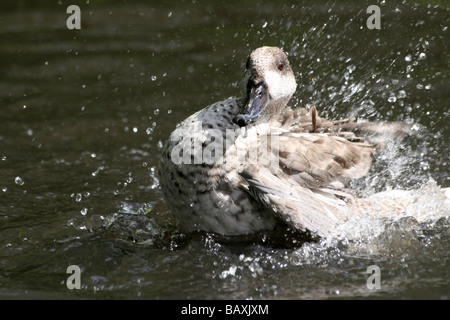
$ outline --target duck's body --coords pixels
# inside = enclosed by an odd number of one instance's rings
[[[247,94],[246,98],[232,98],[214,104],[192,115],[182,122],[171,135],[164,148],[159,168],[161,186],[170,209],[174,214],[181,230],[187,232],[201,230],[230,235],[251,234],[259,231],[272,229],[281,222],[301,231],[306,231],[322,236],[329,234],[334,228],[351,215],[389,210],[394,211],[402,210],[412,199],[405,197],[388,198],[385,207],[379,200],[354,198],[346,188],[349,182],[365,175],[370,167],[371,155],[375,152],[376,146],[367,142],[362,133],[398,135],[404,134],[406,126],[397,123],[389,124],[357,124],[350,119],[339,121],[329,121],[318,117],[316,110],[293,110],[286,105],[296,89],[295,78],[284,53],[278,48],[264,47],[256,50],[250,55],[246,70]]]
[[[258,203],[243,190],[240,184],[239,168],[231,164],[194,164],[195,160],[188,155],[183,163],[176,164],[172,159],[175,155],[175,147],[179,150],[191,150],[192,139],[198,139],[202,142],[211,140],[211,136],[220,132],[225,139],[227,130],[240,130],[240,127],[232,122],[233,117],[238,113],[242,106],[242,99],[228,99],[228,100],[216,103],[198,112],[183,121],[172,134],[165,146],[160,163],[160,183],[170,209],[175,215],[182,230],[187,232],[199,230],[203,230],[232,235],[245,234],[273,228],[276,222],[275,216],[261,209]]]

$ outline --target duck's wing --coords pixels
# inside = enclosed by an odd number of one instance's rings
[[[324,134],[296,133],[286,132],[280,134],[277,141],[273,142],[271,146],[271,154],[279,158],[279,166],[285,177],[296,181],[299,185],[310,188],[319,187],[329,187],[337,189],[342,189],[353,179],[359,178],[365,175],[369,169],[371,164],[371,156],[374,152],[374,146],[360,142],[352,142],[343,137]]]
[[[320,236],[326,236],[335,228],[339,220],[349,213],[344,199],[352,196],[342,188],[352,179],[358,178],[364,175],[370,167],[371,155],[374,150],[372,146],[357,142],[351,142],[341,137],[322,133],[318,134],[286,132],[280,132],[272,135],[267,154],[271,161],[262,161],[258,164],[250,164],[240,173],[248,185],[247,189],[259,202],[272,211],[288,224],[301,231],[309,231]],[[252,145],[249,150],[256,147]],[[261,151],[260,156],[265,154]]]
[[[251,166],[243,174],[246,184],[246,189],[263,207],[272,212],[282,220],[295,229],[304,232],[309,232],[313,235],[317,235],[321,237],[326,236],[332,232],[338,224],[338,220],[337,216],[340,214],[345,215],[346,211],[345,203],[330,193],[323,193],[300,186],[295,181],[287,179],[271,172],[268,168],[263,168],[256,166]]]
[[[378,148],[382,147],[387,140],[398,139],[402,138],[411,131],[412,125],[401,122],[387,122],[383,123],[363,122],[355,122],[355,118],[350,118],[339,120],[328,120],[319,116],[315,107],[311,107],[310,111],[302,108],[293,110],[288,107],[280,120],[283,124],[283,127],[292,132],[325,133],[342,137],[350,141],[357,142],[367,142]]]
[[[365,123],[361,124],[355,123],[353,119],[330,121],[319,117],[314,107],[311,111],[303,111],[287,118],[281,126],[271,131],[271,138],[266,151],[261,153],[261,147],[254,143],[249,144],[248,150],[254,154],[257,146],[260,158],[266,156],[270,158],[255,164],[248,164],[241,172],[245,187],[261,204],[272,211],[288,224],[301,231],[309,231],[320,236],[326,236],[335,228],[339,221],[348,217],[351,212],[346,203],[354,197],[345,188],[351,180],[364,176],[370,168],[372,156],[380,145],[368,138],[382,135],[388,138],[404,136],[410,127],[397,123],[379,124]]]

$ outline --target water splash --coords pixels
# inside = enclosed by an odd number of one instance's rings
[[[417,241],[421,241],[421,236],[423,239],[423,230],[433,229],[437,232],[447,232],[450,221],[450,200],[448,189],[441,189],[434,181],[430,180],[417,190],[407,191],[402,191],[406,197],[414,197],[416,200],[412,205],[408,206],[404,212],[395,216],[382,217],[364,216],[354,216],[338,227],[334,233],[328,237],[322,240],[315,250],[325,250],[332,248],[346,247],[346,254],[357,252],[361,254],[374,255],[389,252],[393,250],[401,251],[406,250]],[[310,245],[306,245],[304,253],[308,255],[308,250],[312,250]],[[384,192],[387,194],[395,192],[395,190]]]

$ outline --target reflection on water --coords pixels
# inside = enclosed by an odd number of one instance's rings
[[[19,1],[14,4],[3,4],[0,16],[0,233],[0,296],[8,298],[291,298],[381,297],[386,298],[448,298],[450,237],[448,211],[442,207],[435,208],[425,192],[419,212],[425,217],[421,219],[406,216],[397,221],[351,220],[346,227],[349,232],[313,243],[275,245],[262,234],[259,239],[225,239],[209,234],[182,235],[176,232],[172,217],[163,201],[155,168],[162,145],[179,121],[209,104],[241,92],[241,79],[246,56],[251,50],[262,45],[277,45],[287,50],[299,85],[292,104],[307,107],[316,105],[321,115],[335,119],[353,116],[362,119],[384,121],[400,120],[414,123],[415,132],[401,143],[389,146],[379,154],[370,174],[352,185],[360,195],[368,195],[391,188],[418,189],[431,179],[441,186],[449,186],[448,146],[449,8],[444,2],[431,5],[396,2],[380,5],[382,13],[381,30],[367,30],[365,26],[367,2],[297,1],[287,4],[246,4],[225,2],[219,5],[194,1],[172,7],[166,4],[148,5],[119,1],[81,4],[82,30],[66,30],[65,3],[28,3]],[[82,274],[82,290],[70,292],[65,285],[67,266],[80,265]],[[381,290],[367,289],[367,267],[379,265],[382,276]]]

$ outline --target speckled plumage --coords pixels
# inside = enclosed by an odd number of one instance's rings
[[[216,103],[194,114],[181,123],[171,135],[164,148],[159,167],[161,186],[164,192],[169,208],[175,215],[180,228],[187,232],[198,230],[203,230],[233,235],[250,233],[274,227],[276,221],[273,215],[262,210],[260,205],[245,192],[241,188],[242,179],[239,175],[239,169],[231,165],[187,164],[175,165],[171,159],[171,153],[174,147],[179,144],[186,144],[188,149],[192,141],[182,138],[194,133],[195,137],[207,141],[208,133],[213,129],[221,131],[224,137],[227,129],[234,129],[239,130],[239,126],[232,123],[232,119],[242,106],[244,100],[231,98],[224,101]],[[200,122],[202,129],[200,134],[197,126]]]
[[[308,231],[321,236],[329,234],[338,224],[354,214],[367,214],[380,201],[355,199],[346,188],[349,182],[366,174],[377,146],[368,142],[366,135],[402,136],[408,129],[400,123],[383,124],[357,124],[351,119],[332,121],[320,118],[314,108],[308,111],[303,109],[293,110],[286,106],[296,88],[295,78],[286,56],[279,48],[263,47],[254,51],[249,57],[245,78],[248,84],[246,98],[231,98],[211,105],[187,118],[173,131],[164,148],[159,166],[160,184],[169,207],[175,216],[180,229],[186,232],[201,230],[230,235],[250,234],[259,231],[272,229],[281,221],[301,231]],[[202,152],[206,151],[214,136],[219,132],[225,141],[228,129],[235,134],[230,145],[220,142],[226,162],[216,160],[211,163],[196,160],[194,155],[187,157],[192,163],[176,163],[175,158],[181,154],[180,150],[193,150],[192,140],[196,140]],[[259,112],[256,122],[241,126],[232,120],[248,108],[250,87],[263,81],[267,86],[267,103]],[[411,198],[394,198],[394,203],[398,204],[398,208],[389,205],[381,210],[402,211]],[[261,141],[267,135],[276,138],[275,142],[266,144],[264,149],[258,149]],[[258,162],[254,163],[248,160],[250,154],[259,154]]]

